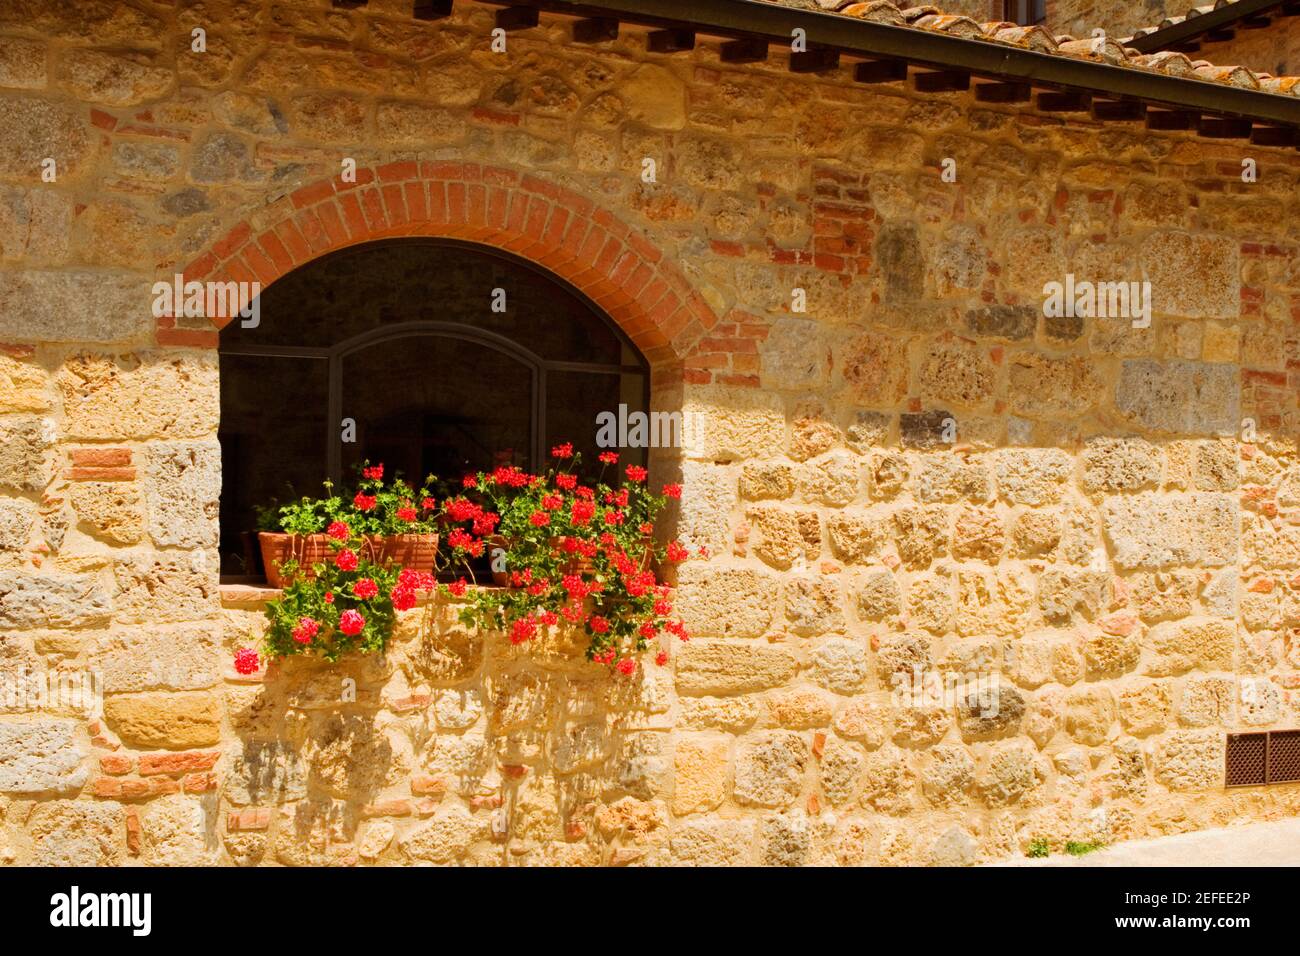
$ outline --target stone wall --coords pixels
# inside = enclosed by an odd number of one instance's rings
[[[1185,16],[1192,7],[1204,5],[1195,0],[1094,0],[1048,0],[1046,25],[1055,34],[1067,33],[1079,38],[1090,37],[1092,29],[1101,28],[1110,36],[1120,38],[1131,36],[1137,29],[1155,27],[1166,17]],[[1221,61],[1211,59],[1215,64]]]
[[[1260,179],[1241,181],[1241,150],[1230,144],[985,106],[967,98],[787,74],[781,62],[732,70],[706,41],[693,54],[649,59],[635,30],[613,44],[573,47],[561,26],[510,35],[506,55],[487,51],[490,11],[465,5],[445,23],[413,25],[402,0],[372,0],[365,12],[305,3],[117,4],[4,4],[0,20],[0,664],[7,681],[59,669],[103,675],[103,716],[18,703],[0,714],[0,858],[17,863],[948,863],[1021,854],[1032,840],[1117,840],[1294,813],[1300,788],[1222,789],[1226,731],[1296,727],[1300,610],[1295,374],[1300,297],[1296,153],[1251,146]],[[679,605],[695,635],[667,664],[621,679],[582,663],[560,634],[522,652],[411,612],[388,660],[282,667],[249,682],[230,669],[230,652],[257,631],[259,593],[219,588],[215,556],[219,483],[217,333],[207,324],[151,316],[149,284],[172,274],[273,279],[327,249],[379,236],[416,233],[481,239],[525,254],[590,292],[651,358],[656,407],[698,412],[703,431],[685,452],[652,459],[656,477],[685,484],[679,535],[713,554],[681,569]],[[1154,321],[1043,316],[1043,284],[1070,274],[1097,281],[1150,280]],[[991,676],[990,707],[897,700],[894,675]],[[208,53],[177,52],[197,24],[207,29]],[[358,159],[357,184],[336,179],[343,156]]]

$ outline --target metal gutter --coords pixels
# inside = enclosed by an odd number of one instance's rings
[[[1291,0],[1237,0],[1218,9],[1203,14],[1189,16],[1180,22],[1164,28],[1158,28],[1144,35],[1134,37],[1125,42],[1126,46],[1148,53],[1173,49],[1188,43],[1209,32],[1231,26],[1243,19],[1264,14],[1273,9],[1287,5]]]
[[[914,64],[1047,87],[1084,90],[1112,99],[1137,99],[1176,110],[1242,117],[1268,124],[1300,127],[1300,98],[1229,86],[1211,81],[1179,77],[1060,55],[1042,53],[996,42],[957,37],[919,28],[894,26],[829,13],[786,7],[758,0],[600,0],[594,3],[572,3],[567,0],[538,0],[529,4],[502,0],[484,0],[499,6],[532,6],[546,12],[584,18],[603,17],[644,26],[682,29],[719,37],[762,39],[774,44],[788,44],[794,28],[804,29],[809,46],[822,46],[865,59],[895,59]],[[1260,0],[1242,0],[1236,6]]]

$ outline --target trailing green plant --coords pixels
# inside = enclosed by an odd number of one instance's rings
[[[636,656],[665,635],[688,636],[682,620],[672,618],[671,588],[659,578],[655,567],[687,559],[688,551],[680,542],[656,543],[654,522],[669,498],[680,498],[680,485],[665,485],[659,495],[647,489],[645,468],[628,464],[617,487],[605,481],[605,475],[619,460],[613,451],[600,454],[600,478],[588,486],[574,473],[581,460],[568,442],[552,449],[554,464],[541,474],[529,474],[511,465],[465,477],[463,494],[444,503],[447,518],[458,525],[446,536],[450,544],[481,549],[484,539],[497,535],[505,540],[510,588],[473,590],[459,616],[465,625],[506,632],[513,644],[524,644],[548,628],[562,626],[581,628],[588,638],[587,658],[630,674],[636,669]],[[656,660],[667,661],[667,651],[661,649]]]
[[[311,575],[299,574],[291,561],[285,567],[293,581],[268,606],[263,652],[267,659],[311,653],[333,662],[350,650],[383,654],[391,637],[397,613],[415,606],[420,593],[461,600],[460,621],[471,627],[504,632],[514,644],[525,644],[551,627],[579,628],[587,637],[586,657],[630,675],[637,667],[637,655],[671,635],[687,640],[685,624],[673,615],[672,588],[659,577],[658,567],[688,559],[688,549],[679,542],[657,543],[654,523],[670,498],[680,498],[680,485],[665,485],[657,495],[646,486],[647,471],[639,465],[626,465],[616,487],[603,477],[619,460],[614,452],[601,453],[599,480],[584,485],[574,471],[581,459],[567,442],[551,450],[556,463],[538,476],[509,465],[463,477],[460,491],[439,503],[431,496],[436,479],[430,475],[418,493],[399,480],[385,486],[382,465],[366,465],[352,498],[334,495],[328,482],[324,499],[304,498],[280,509],[280,527],[289,534],[326,534],[331,551],[327,560],[314,563]],[[366,549],[375,536],[428,532],[445,530],[432,573],[377,562]],[[500,534],[508,544],[509,588],[476,587],[470,560],[483,556],[488,540]],[[262,663],[256,650],[242,648],[234,664],[241,673],[253,673]],[[440,585],[438,574],[453,565],[468,573]],[[666,663],[668,651],[660,646],[656,661]]]
[[[1049,856],[1050,852],[1049,842],[1046,838],[1038,837],[1031,840],[1026,851],[1025,855],[1030,858],[1044,858]]]

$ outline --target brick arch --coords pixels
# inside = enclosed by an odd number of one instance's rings
[[[401,237],[451,237],[494,246],[538,263],[588,296],[628,335],[655,369],[677,364],[718,320],[708,305],[660,250],[627,224],[582,195],[532,174],[475,163],[401,161],[358,170],[355,184],[327,178],[303,187],[273,205],[255,224],[243,220],[182,271],[186,280],[260,282],[263,289],[289,272],[329,252],[378,239]],[[159,344],[216,346],[217,332],[179,328],[173,318],[162,318],[157,333]],[[215,318],[212,322],[220,329],[230,318]]]

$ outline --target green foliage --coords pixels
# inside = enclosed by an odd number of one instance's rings
[[[1044,838],[1038,837],[1031,840],[1025,855],[1031,858],[1045,858],[1049,856],[1050,851],[1048,841]]]
[[[1065,844],[1065,852],[1073,856],[1082,856],[1087,854],[1105,848],[1105,843],[1098,841],[1078,842],[1070,841]]]
[[[346,571],[338,566],[337,557],[341,552],[355,553],[340,544],[331,560],[314,565],[315,579],[298,574],[277,600],[269,602],[265,611],[268,621],[264,642],[265,654],[271,658],[312,653],[332,662],[350,650],[383,654],[392,633],[396,615],[391,594],[400,572],[358,558],[354,570]],[[349,610],[359,614],[365,626],[355,634],[346,633],[339,625]],[[374,586],[374,595],[362,597],[357,593],[369,594],[369,584]]]
[[[677,486],[668,486],[661,495],[647,489],[645,469],[629,465],[618,488],[604,481],[604,475],[618,460],[612,452],[603,454],[600,481],[584,486],[573,471],[581,461],[566,445],[552,451],[561,464],[540,475],[530,475],[510,466],[472,476],[465,494],[446,503],[446,512],[454,522],[470,522],[470,527],[448,535],[448,540],[472,548],[478,543],[476,536],[500,535],[506,541],[510,588],[505,590],[474,590],[460,616],[467,626],[504,631],[514,643],[525,643],[541,629],[562,623],[583,628],[588,638],[588,658],[631,668],[631,655],[646,650],[662,631],[686,637],[681,621],[671,620],[670,589],[656,576],[655,564],[685,559],[685,550],[680,544],[660,545],[654,539],[654,522],[669,497],[681,494]]]
[[[344,522],[353,534],[365,536],[390,536],[402,534],[424,534],[437,532],[438,510],[432,493],[436,480],[431,474],[417,491],[398,476],[386,484],[383,478],[383,465],[371,466],[367,460],[359,469],[357,479],[351,492],[343,495],[334,495],[332,482],[324,481],[325,497],[315,498],[304,496],[297,501],[279,508],[279,529],[286,533],[301,535],[324,533],[334,522]]]

